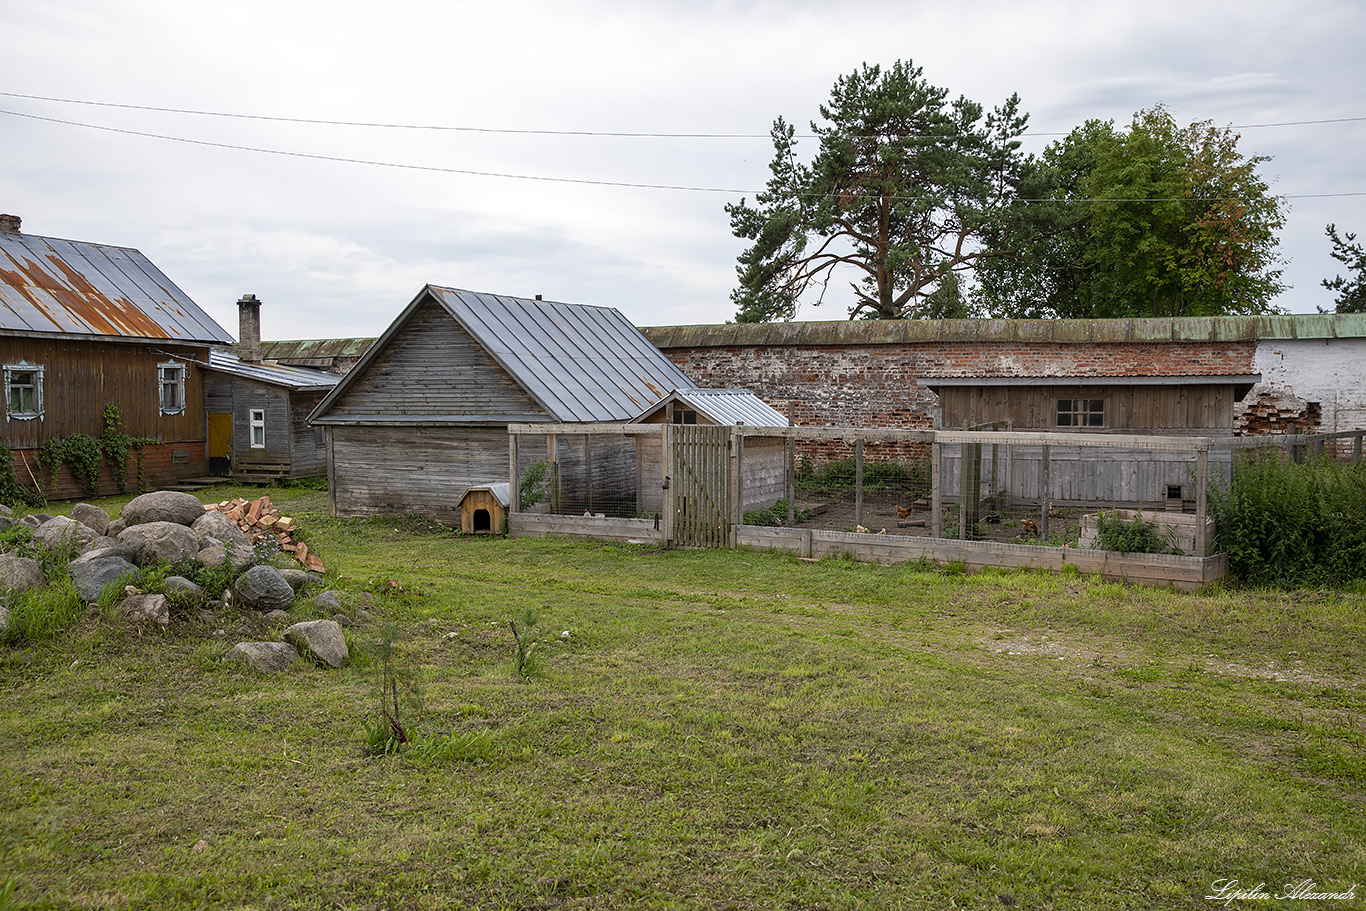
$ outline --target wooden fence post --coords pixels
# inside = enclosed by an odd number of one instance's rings
[[[795,490],[796,442],[794,437],[789,437],[786,441],[787,445],[786,473],[787,527],[791,527],[795,521]]]
[[[508,510],[509,516],[520,511],[520,496],[519,492],[520,480],[518,461],[519,461],[519,434],[511,433],[509,441],[509,473],[510,483]]]
[[[860,437],[855,440],[854,451],[856,496],[855,501],[855,526],[863,526],[863,439]]]
[[[1049,516],[1051,504],[1050,475],[1050,447],[1047,443],[1041,446],[1040,481],[1041,516],[1040,529],[1040,540],[1047,540],[1049,536]]]
[[[1208,475],[1208,448],[1206,443],[1206,448],[1199,450],[1197,454],[1196,528],[1195,535],[1195,556],[1202,557],[1207,556],[1206,526]]]
[[[942,530],[941,458],[942,444],[935,440],[931,445],[931,503],[930,532],[932,538],[940,539]]]

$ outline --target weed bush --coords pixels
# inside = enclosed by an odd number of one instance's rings
[[[1231,484],[1211,486],[1211,512],[1216,521],[1219,547],[1229,555],[1231,573],[1245,583],[1285,587],[1336,584],[1366,578],[1366,469],[1338,464],[1324,458],[1301,464],[1290,461],[1278,450],[1267,448],[1234,459]]]
[[[10,625],[3,635],[6,641],[37,642],[53,638],[74,626],[81,616],[84,606],[73,584],[66,578],[42,588],[32,589],[19,594],[8,592],[4,593],[3,602],[10,612]]]
[[[764,509],[744,512],[743,520],[745,525],[766,526],[783,526],[787,524],[788,501],[783,499]],[[809,509],[799,508],[794,510],[794,523],[799,523],[809,520],[814,513]]]
[[[1117,512],[1107,514],[1102,509],[1097,518],[1097,548],[1120,553],[1149,554],[1181,554],[1180,550],[1172,544],[1168,537],[1163,536],[1156,522],[1145,521],[1140,513],[1130,520],[1123,519]]]

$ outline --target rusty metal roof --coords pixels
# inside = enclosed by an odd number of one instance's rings
[[[243,362],[235,354],[211,349],[207,368],[216,371],[296,391],[308,389],[329,389],[335,386],[340,378],[336,375],[317,370],[267,362]]]
[[[1301,314],[1252,316],[1099,319],[1062,319],[856,320],[647,327],[640,331],[662,349],[696,347],[751,346],[826,346],[963,342],[1053,343],[1062,344],[1232,342],[1272,339],[1366,338],[1366,314]]]
[[[377,340],[373,337],[359,338],[321,339],[266,341],[261,342],[263,359],[299,366],[322,367],[329,366],[340,358],[359,358]]]
[[[0,231],[0,331],[127,338],[148,338],[222,344],[233,339],[137,249]]]
[[[693,383],[620,312],[611,308],[512,297],[427,285],[310,416],[310,420],[322,418],[386,346],[422,303],[433,298],[555,421],[567,423],[627,421],[677,387],[692,387]],[[499,421],[498,415],[485,415],[478,420]],[[402,420],[401,415],[378,418]]]
[[[664,399],[650,406],[635,418],[633,422],[641,422],[671,401],[683,404],[687,407],[704,415],[716,424],[729,426],[736,425],[771,427],[789,427],[788,418],[764,402],[748,389],[702,388],[693,387],[672,390]]]

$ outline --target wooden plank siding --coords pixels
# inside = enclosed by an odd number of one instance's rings
[[[459,500],[470,485],[508,482],[509,443],[506,425],[420,426],[387,425],[383,426],[334,426],[330,428],[331,446],[330,502],[334,516],[366,516],[414,512],[426,514],[454,527],[460,524]]]
[[[1105,401],[1105,425],[1095,431],[1137,432],[1147,434],[1178,434],[1231,433],[1234,401],[1232,385],[1166,385],[1158,386],[1081,384],[1065,386],[944,386],[939,389],[942,427],[965,429],[996,421],[1009,422],[1014,431],[1075,431],[1083,428],[1059,428],[1057,424],[1057,401],[1061,399],[1101,399]]]
[[[343,419],[349,415],[517,415],[531,418],[544,415],[544,411],[436,301],[429,299],[417,308],[408,321],[368,365],[363,374],[355,376],[345,394],[336,401],[327,415],[329,419]]]
[[[182,345],[166,341],[127,343],[10,336],[0,338],[0,363],[8,365],[23,362],[43,367],[43,418],[4,421],[4,443],[13,450],[39,449],[48,439],[82,433],[97,437],[103,430],[103,410],[111,403],[119,408],[125,433],[163,443],[198,444],[196,456],[202,473],[204,459],[205,423],[203,402],[205,370],[200,366],[208,360],[207,348]],[[158,363],[177,362],[186,364],[185,410],[177,415],[160,415]]]
[[[252,482],[320,476],[326,473],[326,448],[324,435],[307,424],[307,417],[328,390],[322,389],[293,392],[286,388],[220,372],[210,379],[205,397],[205,409],[208,414],[230,414],[232,421],[231,465],[233,479]],[[257,409],[265,411],[265,448],[251,447],[250,412]]]

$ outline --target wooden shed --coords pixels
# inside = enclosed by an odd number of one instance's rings
[[[206,473],[204,378],[212,346],[230,344],[233,339],[137,249],[20,233],[20,218],[0,214],[0,359],[5,387],[3,442],[14,454],[14,468],[21,483],[41,483],[47,497],[57,499],[90,495],[64,468],[56,472],[38,471],[34,460],[45,443],[80,433],[97,438],[104,432],[106,408],[115,406],[125,434],[155,441],[143,447],[140,467],[131,457],[122,480],[106,465],[96,490],[106,495],[137,484],[168,485]]]
[[[633,419],[633,423],[717,426],[789,427],[788,418],[745,389],[707,389],[691,387],[674,390]],[[751,437],[746,439],[740,460],[742,501],[741,512],[768,508],[786,495],[786,442],[780,437]],[[663,471],[652,466],[662,465],[664,458],[662,438],[657,437],[636,437],[637,477],[642,483],[636,495],[640,511],[647,513],[659,511],[663,498],[659,485],[646,482]]]
[[[454,526],[463,522],[460,504],[469,487],[510,481],[508,423],[626,423],[675,388],[692,386],[688,378],[615,309],[495,295],[429,285],[425,286],[310,415],[312,424],[326,428],[330,506],[334,514],[351,516],[420,511]],[[617,460],[617,453],[601,454],[599,465]],[[573,463],[566,453],[563,463],[567,471]]]
[[[945,429],[993,429],[1017,431],[1214,437],[1234,435],[1234,406],[1261,378],[1256,375],[1184,375],[1152,376],[1030,376],[922,378],[920,383],[939,394],[941,427]],[[1051,447],[1048,490],[1042,490],[1038,464],[1042,456],[1041,444],[1013,445],[1008,453],[983,451],[979,475],[995,473],[999,490],[1013,500],[1034,503],[1045,497],[1059,504],[1094,502],[1138,506],[1166,504],[1179,508],[1193,499],[1193,453],[1184,451],[1117,451],[1102,462],[1076,447]],[[951,489],[957,485],[963,452],[948,452],[944,463],[945,481]],[[1228,452],[1217,455],[1216,476],[1228,471]]]

